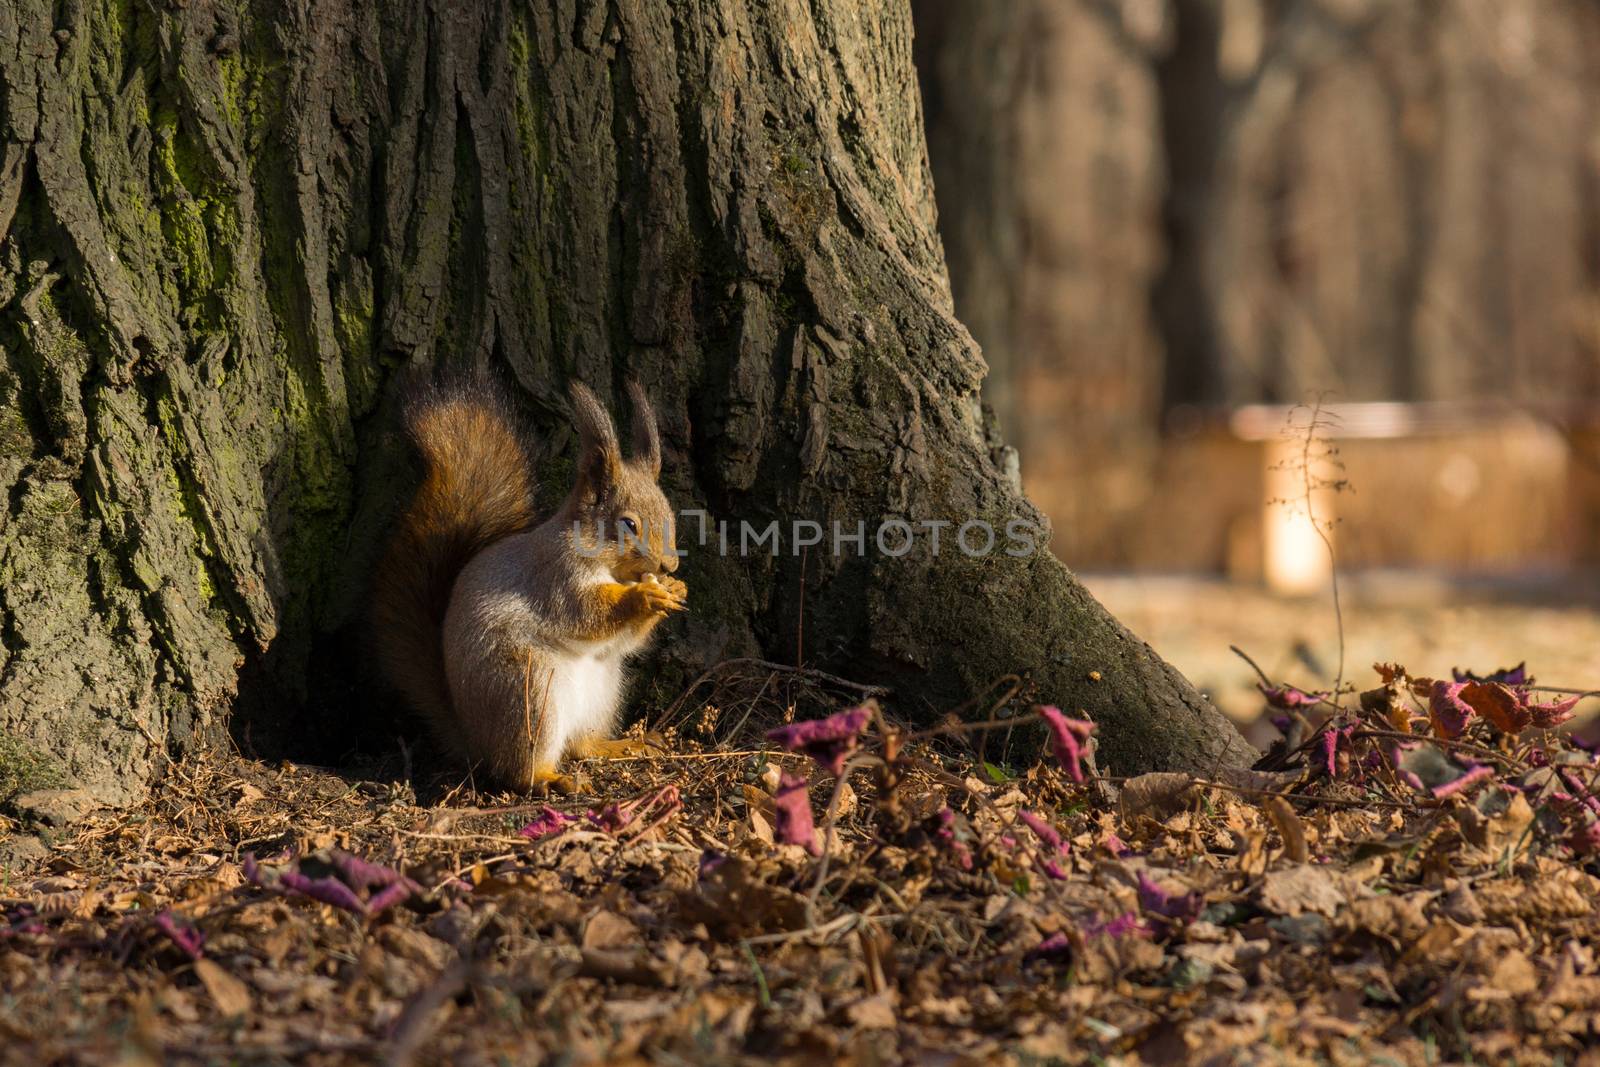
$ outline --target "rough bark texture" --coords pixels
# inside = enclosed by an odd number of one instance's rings
[[[386,407],[397,372],[410,364],[494,363],[518,382],[545,447],[543,491],[560,496],[571,468],[561,391],[574,373],[616,399],[627,372],[643,378],[660,413],[673,498],[735,522],[990,518],[1030,515],[979,404],[982,356],[953,314],[933,209],[904,2],[482,3],[19,1],[0,11],[0,487],[0,623],[4,637],[0,738],[110,800],[128,800],[168,748],[215,733],[237,696],[250,737],[325,729],[296,712],[349,716],[351,664],[333,635],[360,617],[362,583],[404,478]],[[725,557],[701,548],[686,563],[694,614],[663,642],[681,668],[758,650],[828,665],[897,687],[908,711],[949,708],[1005,672],[1032,670],[1041,695],[1100,719],[1113,768],[1197,766],[1249,755],[1237,735],[1182,678],[1109,617],[1050,555],[973,559],[942,553]]]

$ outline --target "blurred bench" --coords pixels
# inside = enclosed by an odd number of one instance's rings
[[[1556,570],[1595,561],[1600,521],[1600,425],[1566,430],[1575,421],[1501,405],[1385,402],[1329,404],[1322,436],[1338,453],[1342,474],[1314,455],[1314,474],[1326,482],[1346,478],[1350,487],[1343,492],[1318,491],[1311,496],[1319,519],[1330,521],[1340,568],[1415,568],[1502,573]],[[1157,446],[1143,497],[1122,514],[1105,514],[1106,530],[1059,531],[1057,549],[1077,569],[1118,569],[1222,573],[1288,593],[1318,593],[1327,587],[1328,556],[1305,515],[1303,407],[1256,405],[1181,419]],[[1075,543],[1095,550],[1073,555]]]

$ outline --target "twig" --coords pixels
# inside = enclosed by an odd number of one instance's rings
[[[1479,755],[1504,764],[1516,770],[1526,770],[1525,764],[1516,758],[1483,746],[1462,740],[1435,736],[1414,734],[1363,726],[1353,733],[1352,737],[1372,737],[1411,741],[1423,741],[1443,747],[1450,748]]]
[[[1324,394],[1318,393],[1302,445],[1301,468],[1304,497],[1308,520],[1326,549],[1330,564],[1330,578],[1339,647],[1339,657],[1333,692],[1333,700],[1337,708],[1342,688],[1346,654],[1344,625],[1340,592],[1337,559],[1331,536],[1317,517],[1314,499],[1314,489],[1326,486],[1313,484],[1311,448],[1318,439],[1317,434],[1321,424]]]
[[[773,672],[795,675],[835,687],[861,693],[863,697],[887,695],[892,691],[885,687],[854,682],[844,678],[811,668],[791,666],[757,658],[737,658],[718,662],[708,668],[689,685],[660,715],[656,728],[675,719],[682,706],[701,685],[719,674],[732,668],[755,667]]]
[[[1236,645],[1230,645],[1229,649],[1248,664],[1255,672],[1261,680],[1261,684],[1269,688],[1276,688],[1270,678],[1260,667],[1253,658]]]

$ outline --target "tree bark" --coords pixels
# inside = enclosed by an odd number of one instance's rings
[[[626,374],[642,378],[660,414],[673,500],[734,522],[860,521],[1032,517],[978,400],[984,361],[954,314],[934,218],[905,1],[526,3],[74,0],[20,0],[0,12],[3,124],[0,140],[0,620],[3,735],[107,800],[130,800],[167,750],[215,735],[236,703],[253,731],[301,730],[297,707],[342,716],[349,688],[307,690],[314,653],[361,614],[362,584],[406,476],[388,410],[398,372],[415,364],[494,364],[519,384],[543,445],[542,490],[563,494],[572,446],[560,397],[571,374],[618,398]],[[912,554],[725,555],[692,545],[686,568],[694,614],[660,642],[681,667],[755,651],[830,667],[893,686],[910,713],[951,708],[1006,672],[1031,671],[1038,696],[1099,719],[1112,768],[1207,766],[1250,756],[1240,737],[1181,677],[1101,609],[1052,556],[931,554],[923,541]]]

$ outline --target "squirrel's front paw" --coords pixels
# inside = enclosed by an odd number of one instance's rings
[[[665,615],[671,612],[685,610],[687,590],[682,582],[672,578],[658,579],[654,574],[648,574],[635,585],[631,591],[637,597],[642,608],[641,614]]]

